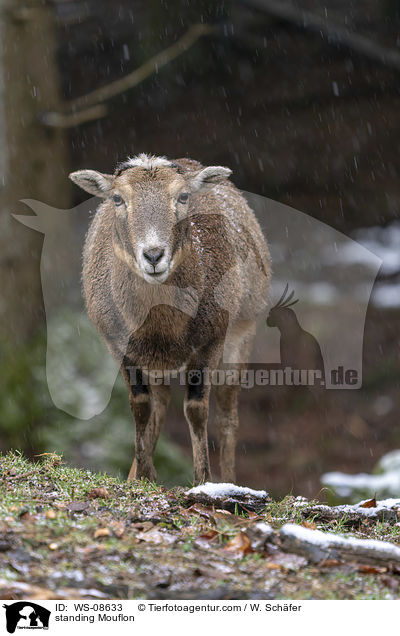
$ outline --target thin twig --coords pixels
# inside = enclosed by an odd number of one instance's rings
[[[198,39],[215,31],[214,25],[200,23],[191,26],[185,34],[173,44],[149,59],[137,69],[121,78],[67,103],[63,113],[49,112],[41,114],[41,120],[45,125],[55,127],[71,127],[87,121],[101,117],[106,114],[106,107],[102,103],[136,86],[183,53],[196,43]]]

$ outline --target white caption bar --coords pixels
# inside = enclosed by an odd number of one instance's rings
[[[212,633],[219,629],[229,631],[230,636],[241,635],[250,629],[261,629],[264,634],[266,629],[295,630],[301,628],[314,630],[318,624],[322,627],[324,636],[337,636],[338,629],[345,628],[345,633],[349,633],[353,627],[364,636],[380,633],[383,618],[388,625],[398,623],[399,601],[306,601],[264,600],[245,601],[235,600],[217,601],[211,600],[187,601],[171,600],[117,601],[71,600],[65,601],[5,600],[0,602],[0,634],[28,635],[34,630],[37,636],[42,632],[48,634],[73,634],[77,636],[90,634],[107,635],[117,630],[119,635],[143,633],[143,629],[159,629],[163,636],[177,636],[189,633],[198,628],[207,629]]]

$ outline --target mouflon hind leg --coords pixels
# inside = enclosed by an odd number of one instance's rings
[[[216,347],[215,344],[211,349],[201,351],[190,363],[186,374],[187,387],[184,402],[184,411],[189,427],[193,453],[194,475],[193,480],[195,485],[201,484],[211,479],[211,475],[209,459],[207,431],[207,427],[209,411],[209,403],[211,386],[205,375],[215,369],[218,360],[221,354],[221,346]]]
[[[216,424],[219,443],[221,480],[224,482],[235,483],[236,478],[235,471],[235,452],[237,440],[237,433],[239,425],[238,412],[238,398],[240,386],[221,385],[216,387],[215,391],[216,399]]]

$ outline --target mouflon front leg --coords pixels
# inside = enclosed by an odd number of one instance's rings
[[[169,386],[164,385],[152,386],[145,383],[141,372],[138,368],[132,373],[128,368],[123,371],[124,380],[129,381],[130,393],[129,397],[131,410],[135,423],[135,456],[128,477],[128,481],[135,479],[146,478],[154,482],[157,476],[153,461],[153,455],[162,424],[164,420],[169,401]]]

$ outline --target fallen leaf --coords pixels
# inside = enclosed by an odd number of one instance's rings
[[[183,509],[180,511],[182,515],[190,515],[197,514],[207,519],[214,519],[215,509],[211,507],[205,506],[199,503],[196,503],[186,509]]]
[[[266,567],[268,568],[266,569],[277,570],[281,569],[281,565],[277,564],[278,563],[274,563],[270,562],[272,563],[267,563]]]
[[[358,571],[362,573],[369,574],[382,574],[387,572],[387,567],[381,566],[383,567],[377,566],[361,564],[357,566]]]
[[[239,503],[237,513],[235,510],[235,514],[236,516],[241,513],[244,512],[248,515],[249,519],[252,516],[260,518],[263,516],[256,513],[256,512],[251,510],[247,508],[246,507],[243,503]]]
[[[46,518],[52,520],[50,519],[54,519],[58,516],[57,515],[56,511],[49,509],[51,510],[47,510],[45,514]]]
[[[95,539],[103,537],[110,536],[111,532],[110,532],[109,528],[103,527],[105,528],[100,528],[96,529],[94,533],[94,537]]]
[[[100,487],[91,490],[88,495],[89,498],[108,498],[110,495],[109,491],[106,488]]]
[[[343,564],[343,562],[336,559],[327,559],[323,561],[320,563],[321,567],[334,567],[339,566]]]
[[[366,508],[375,508],[376,506],[376,499],[375,497],[365,502],[359,507]]]
[[[236,515],[233,514],[227,510],[223,509],[216,509],[214,513],[213,514],[214,518],[220,518],[224,519],[229,518],[235,518],[236,521]]]
[[[317,527],[316,523],[314,522],[303,521],[302,524],[302,526],[310,529],[315,530]]]
[[[220,535],[219,534],[217,531],[213,530],[209,530],[209,531],[199,535],[199,538],[204,539],[211,541]]]
[[[211,544],[215,543],[215,540],[218,538],[219,534],[216,530],[210,530],[201,534],[200,534],[195,538],[194,543],[197,547],[207,548],[206,549],[211,547]]]
[[[240,532],[227,543],[224,547],[225,551],[234,553],[239,554],[246,554],[250,553],[254,551],[252,548],[250,539],[245,532]]]

